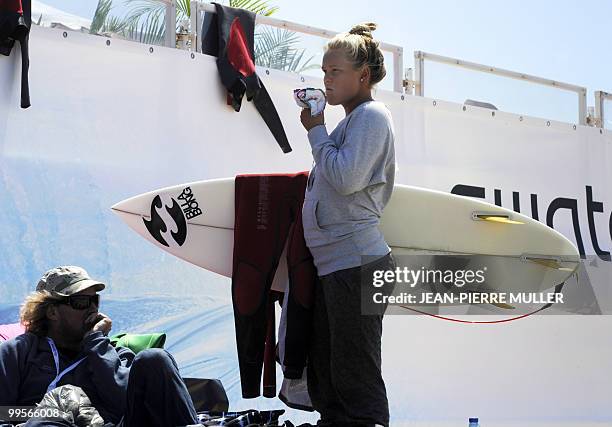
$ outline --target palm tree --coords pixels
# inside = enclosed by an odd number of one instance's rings
[[[164,18],[167,4],[165,0],[125,0],[125,4],[129,7],[128,13],[122,20],[110,15],[113,0],[100,0],[93,20],[90,32],[95,34],[114,33],[132,40],[147,44],[160,44],[164,41],[165,27],[165,22]],[[255,61],[257,65],[288,71],[300,72],[317,66],[309,63],[314,57],[304,58],[306,49],[300,49],[295,46],[300,42],[300,37],[295,32],[257,25],[255,35]],[[229,6],[246,9],[258,14],[269,16],[278,11],[278,7],[271,6],[267,0],[229,0]],[[176,11],[177,23],[191,17],[190,0],[176,0]]]
[[[121,33],[124,28],[123,22],[119,18],[110,16],[109,15],[112,8],[112,0],[99,0],[95,14],[90,27],[90,34],[106,34]]]

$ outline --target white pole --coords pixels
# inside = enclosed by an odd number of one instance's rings
[[[165,22],[165,30],[164,45],[167,47],[176,47],[176,0],[165,0],[167,3],[166,7]]]

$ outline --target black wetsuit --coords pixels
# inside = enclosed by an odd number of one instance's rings
[[[9,56],[16,41],[19,41],[21,49],[22,61],[21,100],[21,107],[26,108],[30,107],[29,83],[28,79],[29,61],[29,51],[28,46],[31,23],[31,0],[0,0],[0,54]]]

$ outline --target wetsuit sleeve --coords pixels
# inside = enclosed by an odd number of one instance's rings
[[[380,162],[384,162],[390,140],[390,127],[386,118],[382,113],[374,111],[356,111],[346,128],[344,140],[338,143],[330,138],[324,125],[315,126],[308,133],[314,159],[318,169],[337,192],[343,195],[348,195],[364,189],[369,185],[375,168]]]
[[[97,390],[99,397],[103,402],[104,407],[113,412],[119,418],[123,415],[126,409],[126,401],[129,370],[134,358],[134,354],[129,349],[123,348],[116,349],[110,344],[110,339],[98,331],[86,335],[83,341],[83,353],[85,353],[87,358],[87,362],[93,381],[97,386]]]
[[[20,366],[22,366],[27,354],[29,344],[28,340],[21,337],[0,343],[0,406],[4,406],[18,403],[19,398],[18,393],[20,388],[21,378]]]

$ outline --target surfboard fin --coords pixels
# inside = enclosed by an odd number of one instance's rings
[[[554,257],[546,257],[532,256],[526,255],[521,258],[525,261],[533,262],[540,265],[553,269],[561,271],[574,272],[576,268],[571,268],[563,266],[560,260]]]
[[[524,224],[524,222],[511,219],[510,215],[501,213],[491,212],[490,213],[484,212],[472,212],[472,220],[477,220],[501,223],[508,224],[515,224],[520,225]]]

